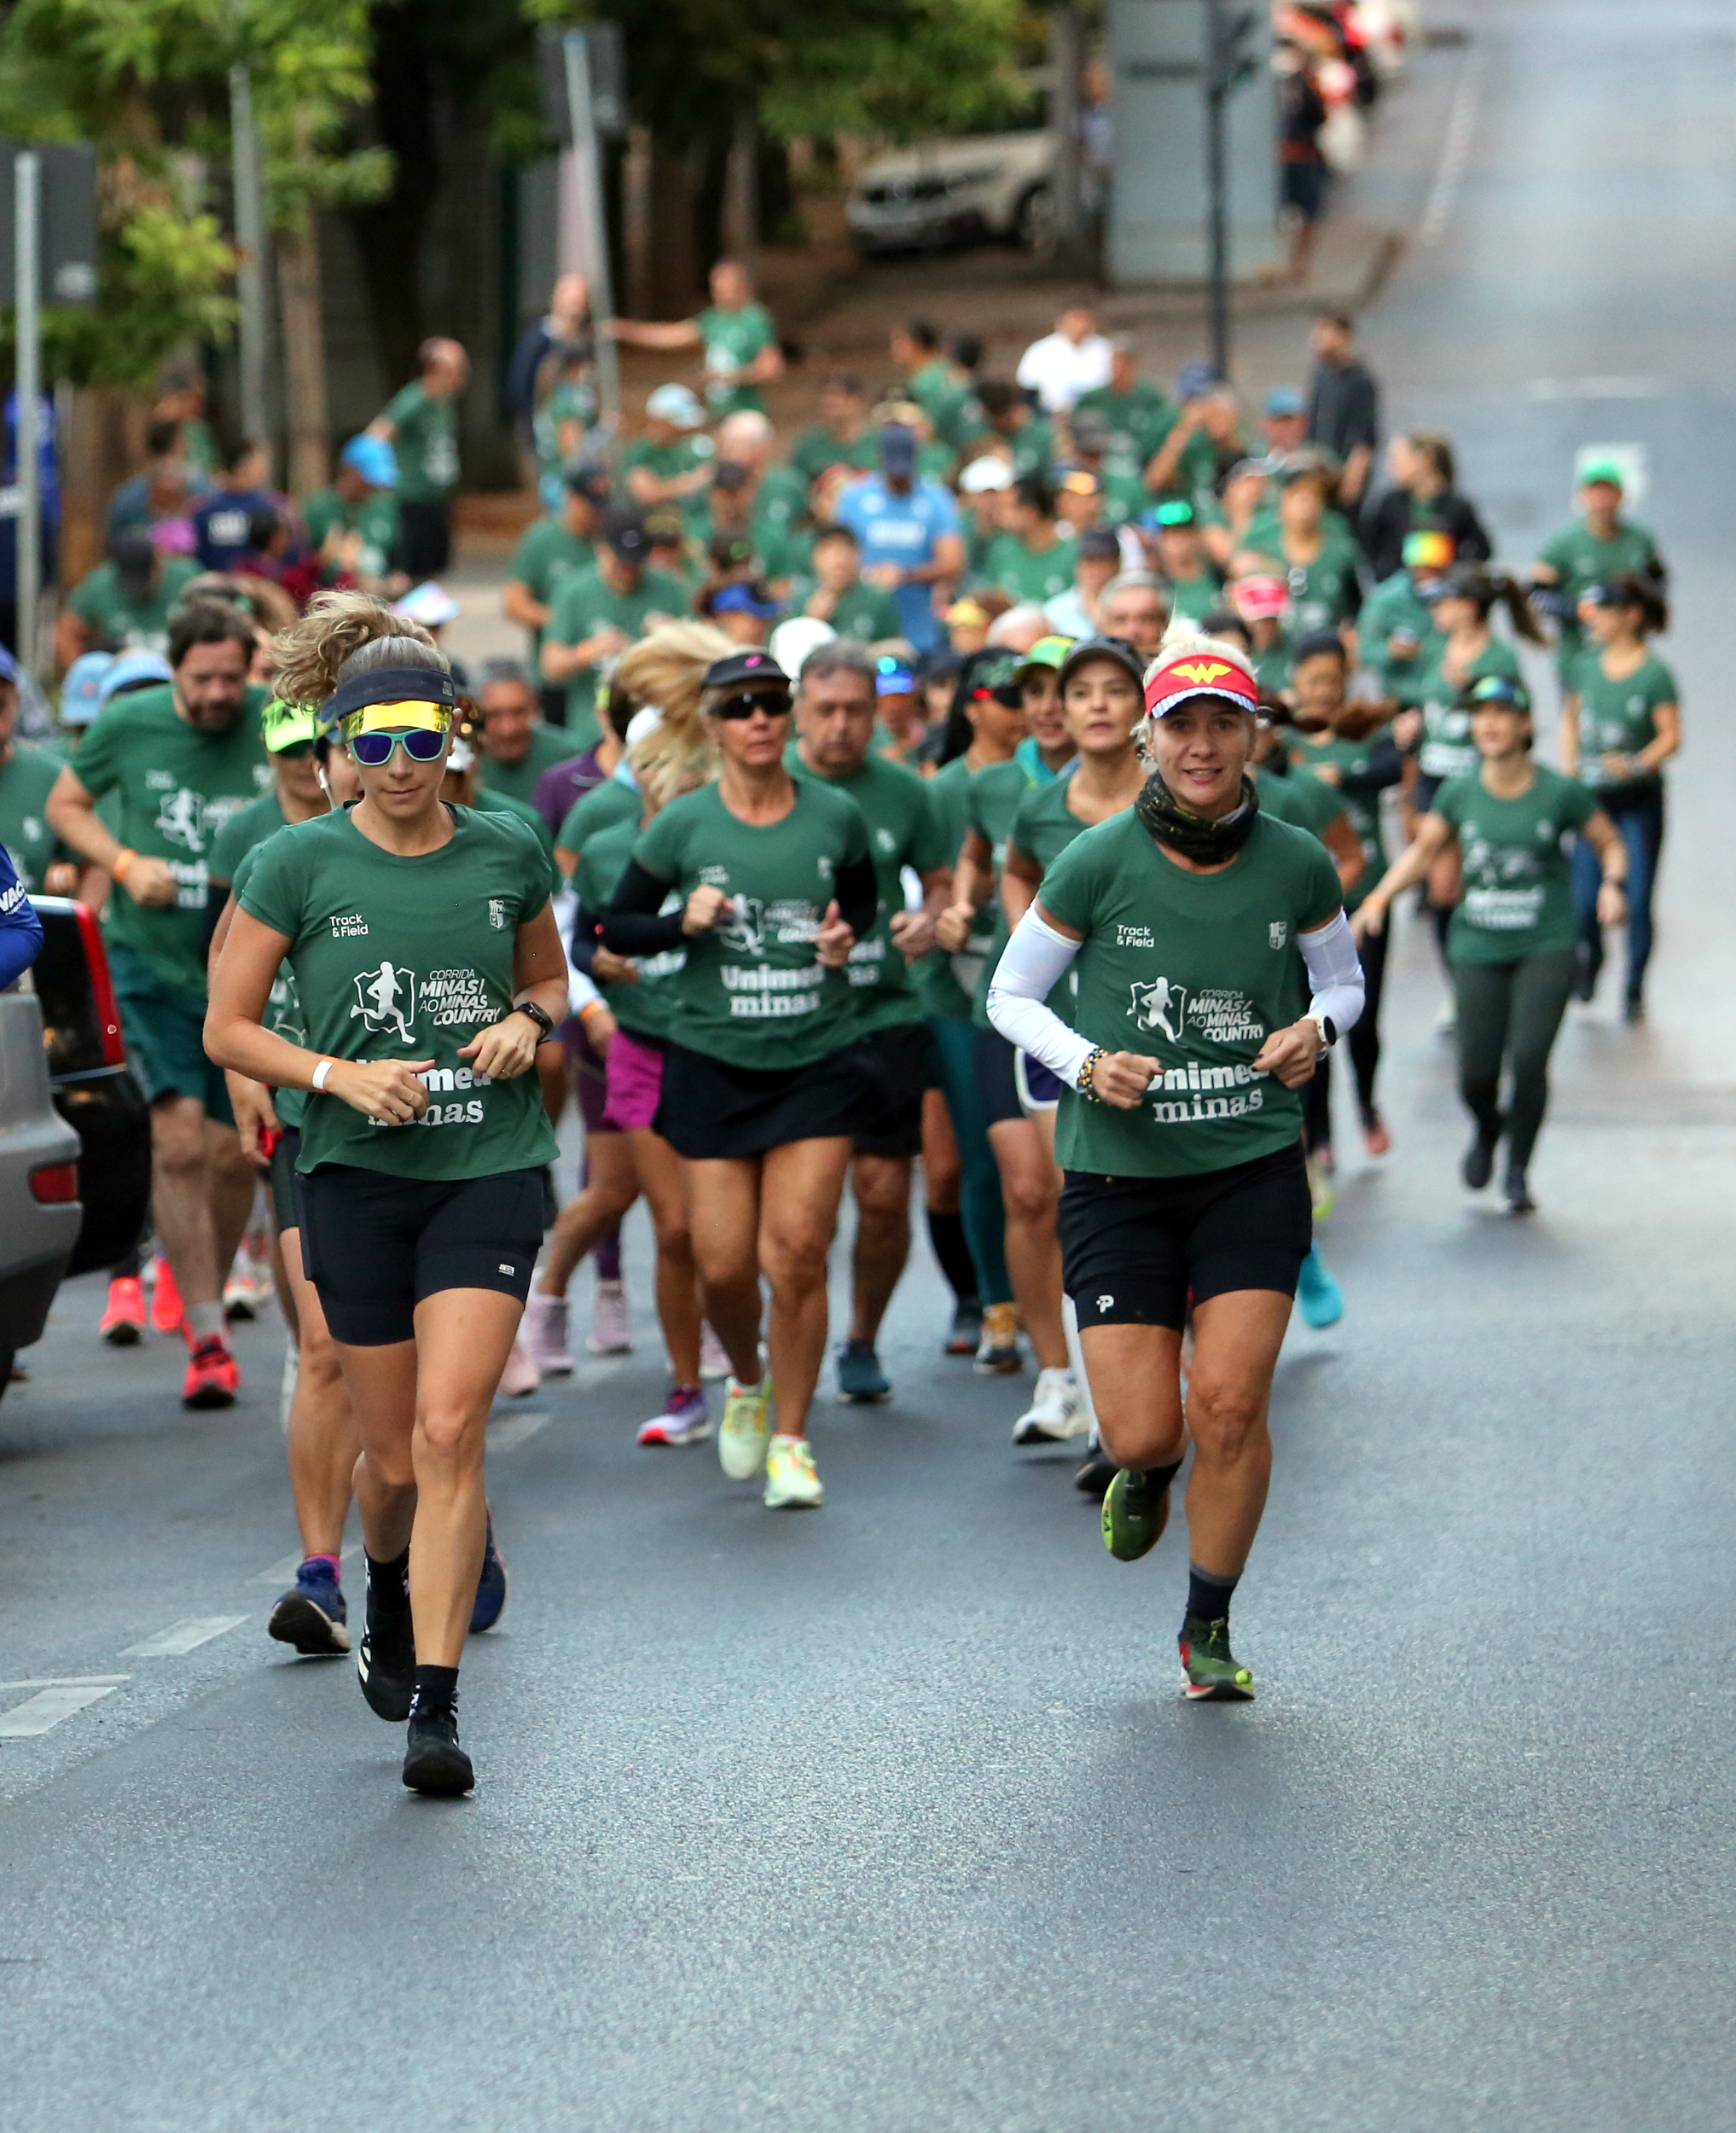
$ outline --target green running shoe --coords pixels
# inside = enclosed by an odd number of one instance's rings
[[[1256,1693],[1252,1674],[1237,1662],[1231,1650],[1227,1619],[1209,1622],[1191,1615],[1186,1618],[1177,1643],[1185,1674],[1182,1695],[1188,1700],[1253,1700]]]
[[[1169,1520],[1171,1478],[1157,1486],[1152,1475],[1138,1470],[1123,1469],[1117,1472],[1102,1500],[1101,1521],[1105,1546],[1118,1561],[1135,1561],[1148,1553],[1161,1537]]]

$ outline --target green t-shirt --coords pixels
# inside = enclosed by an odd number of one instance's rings
[[[932,425],[936,442],[955,455],[971,421],[976,418],[975,392],[968,379],[963,377],[944,359],[937,356],[913,375],[908,381],[908,398],[923,410]]]
[[[287,960],[281,962],[269,994],[262,1026],[299,1047],[306,1048],[306,1024],[292,966]],[[300,1089],[283,1088],[273,1090],[273,1105],[280,1123],[287,1128],[299,1129],[305,1114],[309,1092]],[[253,871],[264,840],[256,840],[240,852],[229,883],[238,903]],[[284,825],[281,818],[268,836]]]
[[[889,592],[857,580],[839,595],[828,620],[836,634],[866,644],[903,636],[902,626],[896,602]],[[818,585],[811,577],[798,577],[792,584],[788,610],[792,615],[803,615]]]
[[[1538,560],[1555,570],[1568,612],[1559,625],[1558,655],[1563,671],[1584,646],[1583,633],[1574,611],[1583,593],[1618,572],[1649,573],[1659,561],[1658,546],[1650,531],[1631,521],[1618,522],[1613,539],[1605,542],[1597,538],[1582,520],[1576,520],[1552,536],[1541,551]]]
[[[986,997],[989,978],[1009,935],[1000,894],[1000,878],[1008,837],[1023,800],[1042,783],[1016,758],[971,775],[967,786],[966,827],[988,841],[996,885],[979,914],[978,925],[962,955],[954,959],[955,973],[961,985],[968,985],[972,997],[972,1018],[980,1026],[987,1027]]]
[[[968,825],[969,785],[972,776],[965,757],[959,756],[941,768],[926,784],[926,794],[937,827],[938,848],[945,852],[944,865],[955,866]],[[913,968],[913,979],[926,1014],[932,1020],[968,1020],[971,1011],[971,994],[961,985],[954,957],[938,946]],[[985,933],[983,949],[986,951],[988,938]]]
[[[1381,830],[1379,792],[1344,792],[1308,776],[1313,765],[1332,764],[1344,776],[1361,776],[1367,771],[1373,749],[1387,735],[1385,730],[1356,740],[1334,735],[1317,741],[1298,734],[1292,741],[1292,784],[1311,782],[1327,794],[1335,809],[1344,814],[1362,849],[1365,869],[1344,897],[1345,909],[1354,910],[1382,876],[1385,863]]]
[[[699,431],[660,445],[643,438],[628,446],[621,459],[622,485],[630,497],[633,492],[625,478],[632,472],[642,468],[660,481],[672,480],[713,461],[717,450],[710,435]],[[705,517],[707,508],[705,491],[701,486],[679,498],[678,504],[689,532],[696,532]]]
[[[212,840],[206,861],[210,884],[224,884],[233,888],[241,859],[248,851],[287,823],[279,794],[275,786],[229,818]]]
[[[1600,653],[1588,649],[1574,662],[1566,677],[1569,689],[1578,698],[1579,780],[1596,792],[1617,783],[1660,784],[1662,769],[1641,773],[1638,778],[1615,780],[1606,775],[1601,758],[1608,753],[1632,756],[1646,747],[1657,736],[1656,710],[1659,705],[1679,702],[1677,684],[1670,667],[1651,653],[1632,673],[1617,681],[1605,675]]]
[[[1375,587],[1367,599],[1357,619],[1358,636],[1363,661],[1379,676],[1388,692],[1402,702],[1416,700],[1415,686],[1434,652],[1425,649],[1437,636],[1430,608],[1419,596],[1409,569],[1400,569]],[[1420,642],[1409,659],[1396,659],[1388,648],[1389,638],[1399,629],[1413,631]]]
[[[162,654],[167,648],[170,614],[183,587],[200,573],[198,564],[187,557],[170,557],[160,561],[153,587],[143,602],[131,603],[123,593],[114,565],[106,562],[90,573],[70,595],[66,604],[105,645],[119,649],[145,649]]]
[[[454,395],[430,396],[418,381],[405,386],[388,404],[383,413],[394,427],[394,447],[399,474],[398,494],[401,500],[422,503],[443,503],[456,485],[459,476],[458,439]]]
[[[310,497],[302,509],[310,538],[316,549],[322,549],[332,532],[359,535],[360,544],[356,567],[361,575],[374,580],[386,577],[400,528],[396,491],[374,489],[361,500],[346,499],[334,488],[328,488]]]
[[[1222,580],[1209,567],[1198,577],[1191,579],[1168,581],[1172,618],[1199,623],[1223,604]]]
[[[1353,612],[1357,588],[1357,551],[1353,539],[1327,526],[1320,555],[1309,563],[1292,563],[1283,561],[1281,548],[1275,546],[1267,551],[1274,555],[1289,590],[1291,631],[1296,636],[1338,627]]]
[[[1165,1071],[1139,1109],[1129,1113],[1063,1091],[1058,1116],[1057,1158],[1065,1169],[1112,1177],[1199,1175],[1276,1153],[1297,1142],[1302,1129],[1302,1094],[1251,1066],[1269,1034],[1298,1020],[1309,999],[1297,936],[1326,924],[1342,908],[1336,872],[1322,845],[1307,832],[1262,814],[1243,850],[1225,870],[1206,876],[1187,872],[1164,856],[1131,811],[1081,834],[1048,873],[1040,896],[1045,911],[1084,939],[1076,962],[1072,1026],[1098,1045],[1159,1059]]]
[[[363,836],[343,810],[282,831],[259,849],[241,899],[244,910],[289,940],[288,956],[305,1013],[310,1047],[341,1060],[433,1059],[424,1078],[432,1101],[418,1125],[381,1128],[331,1094],[309,1093],[298,1167],[305,1172],[329,1162],[421,1178],[461,1180],[543,1165],[558,1152],[535,1071],[498,1083],[477,1075],[457,1053],[512,1007],[515,931],[544,909],[556,885],[551,868],[526,828],[503,815],[455,808],[453,837],[438,851],[412,858],[387,853]]]
[[[1263,765],[1254,771],[1262,813],[1304,829],[1324,843],[1326,830],[1347,810],[1342,796],[1306,770],[1295,766],[1282,775]]]
[[[870,474],[878,467],[878,445],[874,433],[868,429],[851,445],[841,445],[824,425],[810,427],[798,439],[789,455],[789,466],[808,485],[833,467],[842,465]]]
[[[1074,764],[1069,764],[1056,779],[1040,786],[1028,786],[1017,808],[1007,835],[1006,850],[1015,849],[1035,863],[1046,881],[1050,866],[1087,828],[1066,804]],[[1010,937],[1003,893],[997,886],[997,925],[993,945],[979,979],[973,1009],[976,1020],[987,1026],[987,995],[995,969]],[[1047,1004],[1065,1020],[1070,1020],[1073,982],[1071,972],[1049,996]]]
[[[534,806],[506,793],[478,784],[472,805],[479,811],[512,816],[532,831],[550,864],[554,865],[554,840],[543,818]]]
[[[1449,779],[1434,799],[1433,808],[1458,834],[1461,865],[1460,898],[1451,921],[1447,950],[1449,962],[1507,963],[1532,956],[1573,950],[1577,937],[1565,834],[1582,828],[1597,808],[1596,796],[1577,781],[1544,765],[1534,765],[1535,782],[1518,799],[1498,799],[1487,793],[1478,770]]]
[[[532,724],[525,754],[517,764],[507,764],[495,761],[482,747],[477,750],[476,776],[479,785],[531,806],[540,779],[549,769],[584,752],[583,747],[575,744],[569,729],[540,724]]]
[[[910,965],[892,941],[891,921],[906,904],[902,874],[909,867],[919,875],[948,866],[953,855],[947,851],[944,834],[930,806],[925,782],[911,771],[871,752],[859,773],[849,779],[831,779],[809,770],[793,745],[786,753],[786,764],[797,781],[847,795],[858,807],[868,826],[869,846],[875,869],[880,909],[873,928],[851,950],[846,972],[856,999],[858,1026],[866,1032],[916,1023],[926,1018]]]
[[[636,982],[596,980],[603,999],[623,1028],[636,1036],[662,1042],[669,1037],[675,998],[669,981],[684,968],[688,954],[685,947],[630,959],[639,974]],[[636,805],[631,818],[617,822],[587,840],[572,881],[579,904],[587,913],[599,915],[607,910],[639,838],[640,827]],[[662,906],[665,915],[681,910],[683,898],[672,888]]]
[[[508,580],[523,584],[538,605],[549,606],[557,585],[568,576],[593,570],[595,563],[595,544],[590,539],[571,533],[558,514],[549,514],[532,523],[520,538],[508,567]],[[532,631],[533,657],[540,653],[543,632]]]
[[[554,840],[559,848],[581,856],[589,839],[623,822],[639,822],[643,809],[637,788],[613,775],[580,796],[568,811]]]
[[[60,758],[41,749],[20,743],[15,745],[10,758],[0,766],[0,844],[9,856],[20,883],[27,892],[40,892],[49,865],[73,856],[58,838],[46,818],[46,800],[63,766]]]
[[[740,373],[776,341],[773,321],[763,305],[755,300],[732,311],[709,305],[694,319],[702,340],[706,380],[704,396],[713,420],[742,410],[763,411],[763,402],[757,385],[738,382]]]
[[[1520,678],[1519,663],[1514,653],[1498,639],[1492,638],[1459,682],[1449,680],[1443,671],[1447,640],[1439,636],[1429,646],[1429,661],[1416,683],[1417,698],[1423,712],[1423,729],[1418,753],[1418,769],[1422,776],[1443,779],[1475,770],[1479,760],[1471,737],[1472,712],[1459,706],[1460,693],[1474,682],[1493,675],[1516,681]]]
[[[642,832],[630,856],[685,898],[703,883],[718,886],[734,899],[735,914],[717,927],[689,939],[685,967],[668,980],[675,990],[671,1037],[683,1047],[745,1069],[786,1069],[808,1065],[851,1041],[858,1028],[854,991],[845,972],[821,965],[812,943],[833,896],[837,869],[868,856],[868,826],[851,799],[813,781],[799,781],[792,812],[774,825],[749,826],[729,812],[716,784],[705,787],[671,801]]]
[[[125,847],[170,862],[179,884],[175,904],[156,908],[136,905],[120,883],[113,885],[102,918],[110,942],[136,953],[167,983],[202,998],[207,988],[202,941],[211,847],[227,822],[273,784],[273,771],[260,737],[260,717],[268,693],[250,686],[241,714],[225,734],[203,735],[177,716],[171,688],[166,684],[113,699],[90,729],[78,751],[74,767],[79,780],[94,796],[118,793],[120,805],[114,832]]]
[[[1251,652],[1251,660],[1261,692],[1271,696],[1278,697],[1289,684],[1292,667],[1292,652],[1289,636],[1281,631],[1272,642]]]
[[[1044,549],[1036,552],[1011,533],[1002,533],[989,545],[984,565],[984,575],[1018,601],[1042,603],[1067,590],[1072,584],[1077,560],[1077,542],[1061,538]]]
[[[1157,386],[1141,380],[1124,394],[1106,386],[1083,393],[1076,404],[1076,412],[1095,412],[1105,417],[1110,430],[1106,461],[1116,472],[1140,474],[1174,427],[1178,410]]]
[[[617,592],[593,569],[567,573],[554,588],[545,641],[567,646],[587,642],[604,623],[612,624],[632,640],[644,635],[655,615],[675,620],[687,614],[688,597],[676,580],[655,569],[645,568],[633,590]],[[567,754],[582,753],[595,745],[600,731],[595,712],[596,672],[593,667],[578,670],[567,683],[566,718]]]

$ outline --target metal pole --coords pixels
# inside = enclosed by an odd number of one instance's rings
[[[1079,9],[1070,4],[1055,8],[1049,18],[1048,48],[1051,81],[1049,91],[1049,125],[1055,142],[1054,192],[1054,238],[1056,249],[1066,254],[1070,268],[1077,264],[1070,250],[1083,238],[1081,171],[1081,72],[1083,23]]]
[[[239,253],[241,398],[243,431],[249,440],[269,442],[267,305],[265,265],[265,239],[258,146],[253,121],[250,76],[246,63],[237,62],[229,71],[235,221]]]
[[[594,123],[588,46],[583,32],[567,31],[562,39],[580,212],[584,226],[594,330],[614,314],[601,142]],[[609,437],[608,456],[613,463],[618,441],[621,398],[618,347],[612,337],[599,330],[595,331],[595,362],[601,417]]]
[[[36,660],[41,572],[39,455],[40,451],[41,351],[39,305],[40,155],[22,150],[15,158],[15,380],[18,514],[16,523],[16,653],[20,667],[32,671]]]
[[[1216,376],[1228,380],[1230,367],[1225,106],[1229,86],[1224,0],[1205,0],[1207,160],[1211,358]]]

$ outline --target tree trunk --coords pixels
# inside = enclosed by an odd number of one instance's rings
[[[652,317],[653,303],[653,144],[650,129],[636,125],[630,130],[623,171],[623,224],[624,278],[624,316],[639,320]]]
[[[278,263],[289,453],[288,488],[299,501],[325,487],[330,478],[330,448],[317,225],[311,212],[305,229],[276,232],[275,248]]]

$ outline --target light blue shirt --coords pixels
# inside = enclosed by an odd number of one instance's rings
[[[954,500],[945,487],[932,479],[917,479],[906,494],[895,494],[878,474],[851,485],[838,498],[835,518],[857,537],[863,568],[890,563],[907,569],[932,562],[938,539],[959,532],[959,517]],[[894,596],[903,634],[919,652],[931,649],[943,641],[943,626],[933,611],[932,585],[920,583],[899,586]]]

